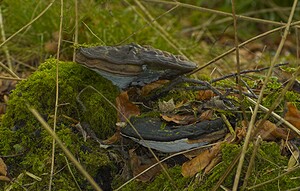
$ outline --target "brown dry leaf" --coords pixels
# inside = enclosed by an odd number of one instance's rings
[[[288,110],[286,114],[285,115],[284,119],[291,123],[293,125],[298,129],[300,130],[300,112],[292,103],[288,102],[287,101],[287,106]]]
[[[118,121],[122,122],[126,122],[126,117],[127,119],[130,118],[132,116],[136,116],[140,115],[140,109],[129,100],[129,97],[126,91],[125,91],[121,93],[120,94],[116,99],[116,106],[118,109]]]
[[[131,149],[129,152],[130,160],[131,167],[133,172],[133,176],[135,176],[137,175],[151,166],[156,163],[156,160],[154,158],[150,159],[147,164],[142,164],[142,163],[141,159],[137,155],[134,150],[135,149]],[[138,181],[147,182],[151,181],[157,174],[161,172],[162,169],[160,165],[156,165],[156,166],[150,169],[138,177],[137,178]],[[167,165],[166,164],[162,163],[162,164],[166,169]]]
[[[115,134],[103,141],[104,144],[109,144],[107,145],[113,144],[120,140],[121,134],[120,136],[120,131],[118,131],[114,133]]]
[[[214,91],[208,90],[200,90],[199,92],[198,90],[198,94],[196,98],[196,99],[200,101],[204,100],[208,100],[215,96],[216,95],[212,92]]]
[[[279,138],[282,139],[290,139],[294,138],[294,136],[288,132],[288,130],[284,128],[280,128],[278,127],[273,123],[269,121],[265,121],[265,122],[262,126],[262,127],[259,132],[263,140],[275,140]],[[261,122],[259,121],[261,120],[257,121],[256,125]]]
[[[193,123],[197,121],[197,118],[193,115],[167,115],[161,114],[161,116],[165,121],[169,122],[173,122],[180,125],[185,125]]]
[[[164,85],[170,81],[168,80],[159,80],[154,82],[153,82],[142,87],[141,91],[141,95],[144,96],[148,95],[151,91],[158,88],[163,86]]]
[[[184,177],[191,177],[193,176],[200,171],[204,169],[208,166],[210,166],[210,168],[212,168],[209,164],[214,160],[212,159],[216,158],[220,151],[221,147],[221,143],[218,143],[210,149],[206,150],[199,155],[193,159],[187,162],[185,162],[182,166],[182,172],[181,172]]]
[[[2,175],[6,176],[7,174],[7,167],[3,160],[2,159],[1,157],[0,160],[0,175]]]
[[[213,116],[214,111],[212,110],[207,110],[205,111],[201,114],[199,118],[200,118],[200,121],[209,120],[211,120]]]

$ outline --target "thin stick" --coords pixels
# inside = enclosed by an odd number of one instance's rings
[[[17,78],[2,76],[0,76],[0,79],[4,80],[8,80],[21,81],[25,79],[21,78]]]
[[[60,20],[59,33],[57,49],[57,53],[56,68],[56,94],[55,101],[54,120],[53,129],[54,133],[56,131],[57,115],[58,104],[59,86],[58,82],[59,78],[59,65],[60,49],[62,36],[62,32],[63,14],[64,14],[63,9],[63,0],[61,0],[60,13]],[[51,168],[49,184],[49,191],[53,190],[52,189],[52,185],[54,172],[55,158],[55,140],[53,137],[52,146],[52,153],[51,164]]]
[[[56,0],[52,0],[49,4],[38,16],[33,19],[28,23],[21,28],[16,32],[5,40],[5,41],[0,44],[0,48],[1,47],[13,38],[18,34],[29,26],[37,20],[52,6],[55,1]]]
[[[63,151],[68,158],[75,166],[84,177],[88,180],[95,190],[99,191],[103,191],[102,190],[99,186],[94,180],[87,172],[82,165],[78,162],[74,156],[67,148],[52,129],[46,122],[42,117],[35,109],[31,108],[28,106],[29,109],[36,118],[42,125],[45,129],[56,141],[59,146]]]
[[[75,62],[76,53],[76,49],[75,45],[79,44],[78,43],[78,1],[76,0],[74,0],[75,6],[75,29],[74,36],[74,40],[73,47],[74,45],[73,54],[73,62]]]
[[[286,38],[289,32],[290,27],[297,3],[297,0],[294,0],[293,7],[290,14],[289,19],[280,43],[275,55],[272,60],[270,65],[270,69],[268,71],[267,75],[260,92],[257,102],[256,106],[255,104],[254,112],[249,123],[249,125],[245,139],[242,149],[242,151],[238,165],[235,177],[233,188],[232,190],[235,191],[238,189],[239,181],[242,170],[242,167],[244,162],[245,156],[254,126],[254,125],[259,107],[260,102],[261,103],[263,96],[264,91],[266,87],[270,77],[272,73],[273,68],[276,62],[283,47]]]
[[[82,22],[86,28],[90,31],[92,35],[96,38],[104,45],[106,45],[106,43],[95,34],[87,24],[82,21]]]
[[[218,56],[214,58],[205,64],[201,66],[193,71],[185,75],[190,75],[195,73],[212,64],[224,57],[235,51],[236,48],[235,47]],[[279,27],[266,32],[256,36],[246,41],[245,41],[237,46],[240,48],[247,44],[268,35],[281,30],[285,28],[287,26],[281,26],[283,27]],[[300,21],[296,21],[298,22],[294,22],[290,25],[292,26],[300,24]]]
[[[71,166],[70,168],[70,164],[66,156],[64,156],[68,169],[71,175],[72,176],[75,183],[79,191],[82,191],[82,189],[81,189],[79,184],[78,183],[74,174],[72,171]]]
[[[279,115],[274,112],[271,112],[271,115],[275,118],[281,122],[282,122],[288,127],[295,132],[300,136],[300,130],[299,130],[294,126]],[[269,109],[260,104],[259,103],[259,107],[262,111],[266,112],[269,112]],[[247,101],[248,101],[253,104],[255,105],[258,103],[256,102],[252,99],[248,97],[246,97]]]
[[[244,98],[243,100],[242,84],[243,84],[241,80],[241,70],[240,63],[239,46],[237,30],[237,19],[235,11],[235,1],[233,0],[231,0],[232,6],[232,13],[234,28],[235,45],[236,51],[236,60],[237,78],[237,83],[238,87],[239,95],[238,97],[241,104],[241,108],[244,120],[248,123],[247,117],[245,109],[243,102]]]
[[[1,31],[2,41],[4,42],[6,39],[5,31],[4,28],[2,14],[2,9],[0,5],[0,25]],[[8,48],[6,47],[8,46],[3,46],[4,51],[6,56],[7,63],[10,70],[13,70],[12,66],[11,59]]]
[[[206,12],[210,13],[217,14],[230,17],[231,18],[232,18],[232,14],[230,13],[219,11],[213,9],[205,8],[189,4],[184,3],[167,1],[159,0],[144,0],[142,1],[149,2],[153,2],[165,4],[172,5],[176,6],[175,5],[191,9],[198,10],[202,12]],[[245,16],[241,15],[236,15],[237,18],[243,20],[251,21],[260,23],[277,25],[281,26],[285,25],[284,23],[273,21],[261,19],[250,17]]]
[[[244,70],[240,72],[240,74],[255,73],[261,72],[265,70],[267,70],[271,67],[263,67],[265,68],[254,69],[248,70]],[[233,77],[236,77],[237,75],[237,73],[233,73],[231,74],[225,75],[219,78],[216,78],[210,81],[210,83],[214,83],[218,81]],[[281,64],[277,64],[273,67],[277,67],[284,66],[288,65],[288,63],[279,63]]]
[[[165,15],[169,13],[178,7],[173,7],[162,14],[153,19],[154,20],[149,21],[142,16],[144,15],[142,15],[136,10],[135,6],[132,6],[127,0],[123,0],[130,6],[131,6],[134,11],[148,23],[142,26],[124,39],[120,42],[117,44],[123,44],[125,42],[140,31],[144,29],[149,26],[151,26],[152,23],[157,22],[157,20],[164,16]],[[160,34],[161,34],[156,27],[155,29],[154,27],[154,31],[155,30]],[[168,43],[169,43],[167,39],[165,39]],[[163,35],[162,37],[164,38]]]
[[[0,66],[4,69],[10,74],[14,77],[17,78],[19,78],[18,75],[13,72],[13,71],[0,61]]]

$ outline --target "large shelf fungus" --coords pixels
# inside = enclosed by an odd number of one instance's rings
[[[170,53],[153,48],[149,46],[142,46],[135,44],[127,44],[129,45],[113,46],[102,46],[86,48],[80,48],[76,55],[76,62],[81,64],[94,71],[113,82],[113,84],[122,89],[125,89],[131,86],[142,86],[161,79],[173,79],[180,75],[190,72],[198,67],[196,64],[178,55],[174,55]]]
[[[175,125],[165,124],[158,118],[152,118],[148,117],[144,118],[137,118],[133,117],[135,118],[131,118],[131,124],[134,126],[135,130],[129,124],[121,130],[121,136],[129,138],[138,143],[146,147],[149,147],[156,150],[167,153],[179,152],[185,150],[200,147],[216,141],[224,137],[227,133],[227,129],[225,124],[222,119],[208,120],[202,121],[194,124],[177,126]]]

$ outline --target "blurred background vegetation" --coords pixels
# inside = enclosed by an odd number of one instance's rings
[[[198,10],[195,7],[199,6],[215,10],[231,13],[231,0],[208,1],[202,0],[181,0],[180,3],[188,3],[195,8],[189,8],[166,3],[131,0],[87,0],[78,2],[78,45],[86,44],[109,45],[126,44],[132,42],[149,45],[178,54],[183,54],[200,65],[234,46],[234,34],[232,17]],[[6,44],[14,64],[20,66],[24,63],[36,67],[47,58],[56,55],[60,15],[60,1],[54,1],[50,9],[35,22],[20,33]],[[6,39],[34,18],[53,1],[47,0],[3,0],[0,5],[2,10],[3,24]],[[292,3],[292,1],[260,1],[247,0],[240,2],[236,2],[236,14],[280,22],[287,22]],[[75,11],[75,1],[64,1],[64,7],[61,60],[72,60],[72,55],[74,44],[75,24],[76,20]],[[247,21],[238,19],[238,34],[240,42],[279,26],[277,25]],[[255,48],[251,47],[249,55],[253,54],[252,49],[258,50],[268,55],[276,48],[281,36],[279,32],[256,41]],[[296,36],[291,34],[290,39],[289,53],[296,53]],[[1,62],[6,63],[6,55],[1,51]],[[168,42],[163,36],[163,30],[167,33]],[[228,64],[232,61],[226,58],[222,61]],[[300,16],[296,12],[294,20],[298,20]],[[161,29],[154,24],[160,24]],[[14,67],[18,70],[23,67]],[[293,29],[290,33],[296,33]]]

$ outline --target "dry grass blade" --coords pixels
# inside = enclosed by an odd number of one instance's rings
[[[282,122],[288,127],[295,132],[300,136],[300,131],[294,126],[290,123],[284,119],[279,115],[274,112],[271,112],[271,115],[275,118],[281,122]],[[265,107],[260,104],[259,103],[259,107],[262,111],[267,112],[269,111],[269,109]],[[248,101],[253,104],[255,105],[258,103],[256,102],[255,101],[248,97],[246,97],[247,101]]]
[[[239,101],[242,103],[243,103],[244,98],[243,97],[242,89],[241,72],[240,60],[239,47],[238,36],[237,23],[237,19],[235,11],[235,2],[236,1],[232,0],[232,13],[234,24],[234,33],[235,41],[236,57],[237,81],[238,88],[239,94]],[[246,112],[244,105],[244,104],[241,104],[241,108],[244,120],[248,123]]]
[[[56,70],[56,90],[55,103],[53,129],[54,133],[56,131],[57,115],[58,104],[59,88],[59,83],[58,85],[59,77],[59,65],[60,49],[62,37],[62,33],[63,15],[64,14],[63,9],[64,2],[65,1],[61,0],[61,6],[60,24],[58,40],[57,51]],[[53,190],[52,189],[52,184],[54,172],[55,158],[55,140],[53,137],[52,146],[52,153],[51,164],[51,168],[49,184],[49,191]]]
[[[2,10],[1,5],[0,8],[0,25],[2,40],[4,42],[6,40],[4,27],[3,23]],[[6,45],[4,46],[3,47],[6,57],[7,63],[10,70],[14,69],[12,67],[11,59],[8,48]]]
[[[261,102],[263,97],[263,93],[266,87],[270,77],[272,73],[272,70],[280,54],[287,36],[291,25],[297,3],[297,0],[295,0],[293,4],[293,8],[291,11],[288,22],[286,26],[285,30],[278,48],[275,55],[272,60],[269,71],[268,72],[266,78],[260,91],[260,93],[254,111],[251,118],[245,139],[244,146],[243,144],[241,156],[239,161],[236,173],[233,187],[233,191],[236,191],[238,188],[240,176],[241,176],[242,168],[244,162],[245,156],[254,126],[254,125],[259,107],[259,105]]]
[[[75,15],[75,29],[74,36],[74,40],[73,47],[74,45],[73,54],[73,62],[75,62],[76,50],[75,44],[76,46],[78,43],[78,1],[76,0],[74,0],[75,6],[75,11],[74,9]]]
[[[64,143],[63,143],[52,129],[45,121],[39,113],[34,109],[29,106],[28,107],[31,112],[42,125],[45,129],[56,141],[59,146],[63,151],[65,153],[69,160],[73,162],[73,163],[83,176],[88,180],[95,190],[99,191],[103,191],[102,190],[94,180],[86,171],[76,159],[72,153],[64,146]]]

